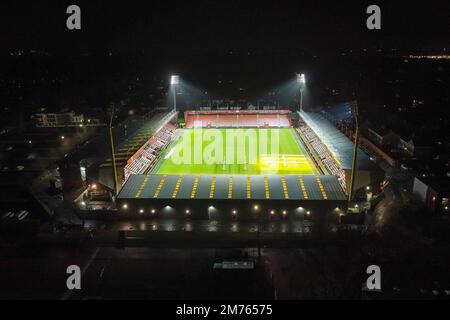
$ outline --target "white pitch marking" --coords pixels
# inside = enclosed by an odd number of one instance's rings
[[[175,147],[173,148],[168,152],[164,158],[166,160],[171,157],[171,156],[175,150]]]

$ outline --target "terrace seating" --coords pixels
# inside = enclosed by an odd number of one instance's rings
[[[129,163],[125,166],[124,170],[125,182],[131,174],[140,174],[145,173],[146,170],[151,167],[156,163],[159,153],[163,148],[169,144],[172,138],[175,133],[176,127],[172,123],[168,123],[164,126],[150,138],[144,146],[143,146],[138,154],[129,159]]]
[[[331,154],[311,128],[305,124],[300,124],[298,129],[303,135],[314,150],[320,159],[329,172],[337,177],[339,182],[344,189],[346,188],[345,183],[345,174],[344,170],[340,167]]]

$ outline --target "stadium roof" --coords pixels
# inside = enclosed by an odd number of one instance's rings
[[[148,120],[140,119],[138,129],[133,132],[128,136],[125,133],[125,138],[122,139],[119,145],[115,147],[116,165],[124,165],[130,157],[144,145],[156,131],[173,118],[177,113],[173,111],[169,113],[158,113],[154,115]],[[110,156],[99,166],[102,167],[112,167],[112,160]],[[127,127],[127,124],[120,124],[117,126],[123,126]]]
[[[318,113],[310,113],[302,112],[301,116],[308,125],[317,135],[340,163],[341,167],[344,169],[351,169],[352,165],[353,149],[354,143],[330,122]],[[378,170],[376,164],[371,161],[368,155],[358,148],[357,163],[357,168],[360,170]]]
[[[325,109],[327,113],[331,114],[336,120],[341,120],[339,121],[346,120],[351,120],[352,118],[352,103],[350,102],[344,102],[346,103],[336,104],[338,105],[329,106]]]
[[[154,174],[150,175],[131,175],[118,195],[118,199],[186,199],[245,200],[249,199],[256,200],[346,200],[346,197],[335,176],[297,175],[180,175],[167,175]]]

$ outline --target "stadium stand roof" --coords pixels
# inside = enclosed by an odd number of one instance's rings
[[[170,175],[153,174],[149,175],[131,175],[119,193],[118,199],[166,199],[191,200],[196,199],[233,200],[346,200],[346,197],[336,177],[329,175],[325,176],[319,175],[206,175]]]
[[[115,147],[116,165],[124,165],[130,157],[146,143],[154,132],[157,131],[169,121],[178,113],[173,111],[167,114],[165,113],[159,113],[155,115],[144,123],[141,122],[141,127],[124,139],[122,139],[120,144],[116,147]],[[99,166],[102,167],[112,167],[112,160],[110,156]]]
[[[316,113],[302,112],[300,116],[314,132],[315,132],[337,160],[343,169],[351,169],[352,165],[353,149],[353,142],[348,138],[331,123],[320,114]],[[371,161],[368,155],[359,148],[358,147],[357,164],[357,168],[360,170],[379,170],[375,163]]]
[[[116,125],[113,130],[114,141],[116,160],[116,165],[119,169],[118,176],[119,181],[122,181],[122,171],[120,168],[125,166],[128,160],[149,138],[171,115],[171,113],[157,113],[150,116],[131,116],[124,121]],[[87,168],[87,176],[89,180],[96,181],[107,187],[112,189],[114,186],[112,171],[112,162],[110,148],[109,138],[104,129],[105,132],[100,139],[88,145],[87,152],[79,153],[79,157],[82,159],[88,155],[92,154],[96,155],[95,161]]]
[[[347,102],[343,103],[327,107],[325,111],[330,114],[337,120],[341,121],[346,120],[348,120],[352,118],[352,103],[350,102]]]

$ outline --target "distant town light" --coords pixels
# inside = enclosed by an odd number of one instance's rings
[[[129,208],[128,207],[128,205],[127,204],[123,204],[122,208],[125,209]]]
[[[62,140],[66,139],[65,138],[65,136],[63,135],[59,138]]]
[[[258,205],[254,205],[253,209],[256,210],[260,209],[259,208],[259,206]]]
[[[270,213],[272,215],[276,214],[275,213],[274,210],[271,210]]]
[[[151,209],[151,213],[154,214],[155,213],[155,209]]]
[[[190,210],[188,209],[186,209],[185,212],[186,214],[190,214]]]
[[[307,215],[309,216],[311,213],[310,211],[307,211],[306,214]]]
[[[282,212],[283,215],[286,215],[287,213],[286,209],[285,211],[284,209]]]
[[[236,210],[232,210],[232,214],[235,215],[237,214],[237,211]]]
[[[141,214],[144,213],[144,209],[140,209],[139,211]]]

